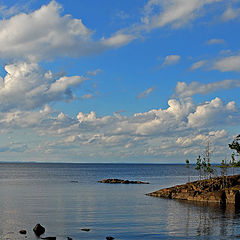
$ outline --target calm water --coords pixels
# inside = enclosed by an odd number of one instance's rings
[[[179,239],[240,239],[240,211],[230,207],[223,209],[215,205],[198,205],[182,201],[163,199],[145,196],[146,193],[176,184],[185,183],[187,179],[187,172],[184,165],[155,165],[125,164],[0,164],[0,239],[37,239],[31,232],[36,223],[40,223],[47,228],[45,236],[57,236],[57,239],[65,239],[69,236],[75,239],[103,240],[108,236],[113,236],[117,240],[124,240]],[[120,185],[103,184],[96,182],[105,178],[120,178],[124,179],[148,181],[149,185]],[[27,238],[17,233],[21,228],[28,231]],[[197,173],[191,170],[192,180],[197,179]],[[91,232],[82,232],[80,228],[90,228]],[[70,181],[78,181],[76,184]]]

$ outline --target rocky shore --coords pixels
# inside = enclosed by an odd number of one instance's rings
[[[225,204],[234,204],[240,206],[240,175],[230,176],[218,177],[210,179],[200,180],[192,182],[189,182],[185,184],[163,189],[147,194],[149,196],[166,198],[170,199],[174,199],[194,201],[214,203]]]

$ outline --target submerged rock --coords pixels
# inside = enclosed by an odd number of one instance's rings
[[[106,240],[112,240],[116,238],[109,236],[108,236],[107,235]]]
[[[118,184],[150,184],[147,182],[137,181],[133,181],[118,179],[105,179],[97,182],[103,183]]]
[[[34,228],[33,230],[36,235],[38,236],[42,235],[45,231],[45,228],[39,224],[37,224]]]
[[[217,177],[212,179],[200,180],[196,181],[185,184],[163,189],[147,194],[149,196],[160,197],[164,198],[185,200],[206,202],[213,203],[226,204],[230,203],[240,206],[240,175],[233,176]]]
[[[25,230],[20,230],[19,232],[20,234],[24,234],[24,235],[28,232]]]

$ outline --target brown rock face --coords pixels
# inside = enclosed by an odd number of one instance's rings
[[[219,177],[211,179],[197,181],[188,183],[183,185],[179,185],[172,187],[163,189],[147,194],[149,196],[160,197],[172,199],[176,199],[193,201],[197,201],[224,204],[229,204],[227,203],[238,205],[240,206],[240,175],[234,175],[236,176]]]

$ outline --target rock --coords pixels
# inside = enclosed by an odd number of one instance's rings
[[[179,185],[172,187],[158,190],[158,191],[147,194],[149,196],[160,197],[164,198],[185,200],[194,201],[214,203],[218,203],[223,205],[228,203],[238,205],[240,205],[240,175],[236,175],[232,176],[219,177],[210,179],[200,180],[182,185]]]
[[[133,181],[118,179],[105,179],[97,182],[103,183],[118,184],[150,184],[147,182],[137,181]]]
[[[108,236],[107,235],[106,240],[112,240],[116,238],[109,236]]]
[[[82,228],[81,231],[89,232],[91,230],[87,228]]]
[[[72,180],[71,183],[78,183],[78,181],[76,180]]]
[[[33,230],[36,235],[38,236],[42,235],[45,231],[45,228],[39,224],[37,224],[34,228]]]
[[[26,234],[28,232],[25,230],[20,230],[19,233],[22,234]]]
[[[67,237],[67,240],[74,240],[70,237]]]
[[[41,237],[41,239],[50,240],[56,240],[56,237]]]

